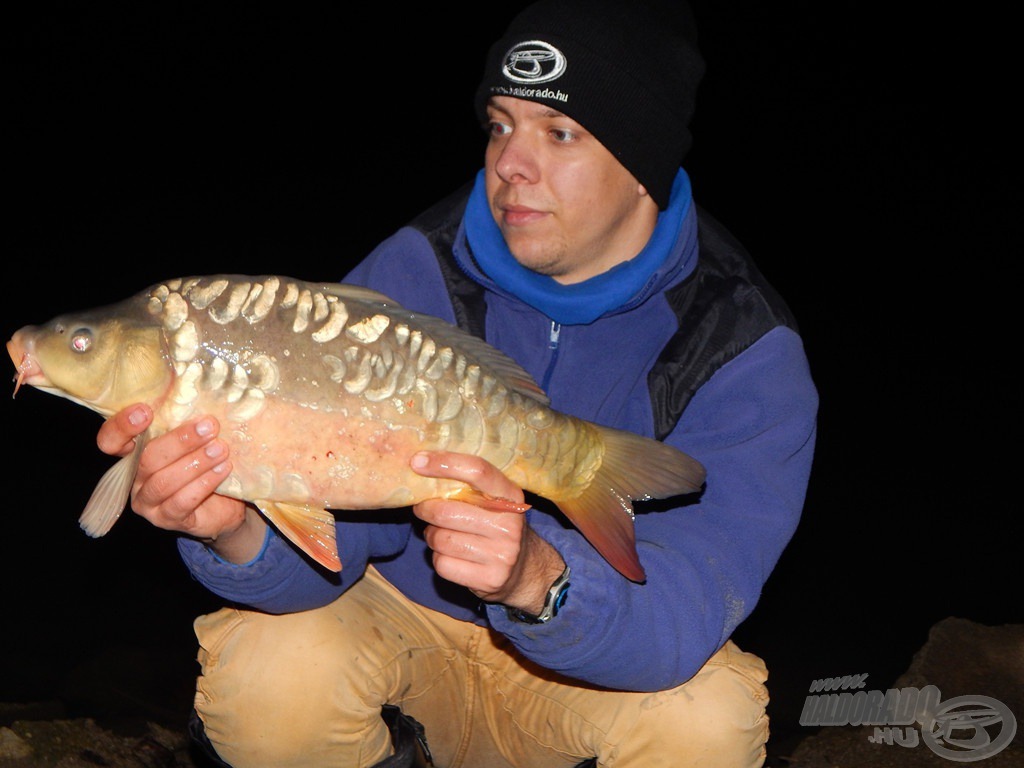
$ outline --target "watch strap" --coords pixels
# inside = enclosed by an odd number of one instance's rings
[[[540,613],[535,615],[520,609],[506,606],[506,613],[511,620],[521,623],[530,624],[541,624],[546,623],[556,616],[566,600],[570,584],[571,569],[567,564],[565,569],[554,581],[546,593],[544,605]]]

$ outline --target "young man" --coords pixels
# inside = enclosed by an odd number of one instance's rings
[[[201,669],[196,701],[198,716],[220,759],[233,766],[393,765],[394,744],[381,708],[419,722],[437,766],[569,768],[589,759],[615,767],[760,766],[768,733],[764,664],[729,639],[751,610],[800,516],[813,453],[817,397],[794,320],[737,242],[694,204],[682,161],[690,146],[689,123],[703,66],[686,10],[671,2],[543,0],[523,11],[491,49],[476,100],[490,134],[483,167],[475,180],[381,244],[345,278],[385,293],[408,308],[459,323],[507,353],[535,377],[559,411],[669,442],[700,461],[708,472],[704,491],[638,511],[634,527],[646,581],[626,580],[553,508],[539,504],[527,515],[481,509],[463,501],[435,499],[389,514],[338,517],[341,580],[327,577],[269,527],[252,507],[214,492],[232,468],[214,421],[203,417],[151,442],[144,453],[132,508],[158,527],[179,531],[181,555],[198,580],[236,606],[197,619]],[[524,493],[492,466],[472,456],[431,452],[413,460],[419,474],[459,479],[492,496],[522,501]],[[108,453],[124,453],[150,420],[141,405],[116,415],[101,428],[98,444]]]

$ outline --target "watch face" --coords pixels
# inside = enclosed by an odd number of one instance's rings
[[[568,591],[570,585],[568,581],[562,586],[552,603],[552,615],[557,615],[557,613],[562,607],[567,599]]]

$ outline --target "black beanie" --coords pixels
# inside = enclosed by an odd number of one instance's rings
[[[644,186],[661,210],[667,206],[674,178],[693,141],[688,127],[693,115],[697,88],[704,71],[704,61],[697,47],[695,22],[687,4],[679,0],[539,0],[520,12],[488,53],[484,75],[476,94],[475,107],[482,122],[486,122],[486,105],[491,96],[509,96],[546,104],[574,119],[592,133]]]

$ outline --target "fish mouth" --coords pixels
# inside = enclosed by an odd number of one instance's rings
[[[14,377],[15,388],[11,398],[15,397],[23,384],[40,387],[50,383],[31,352],[31,340],[25,338],[19,330],[6,344],[8,353],[17,370]]]

